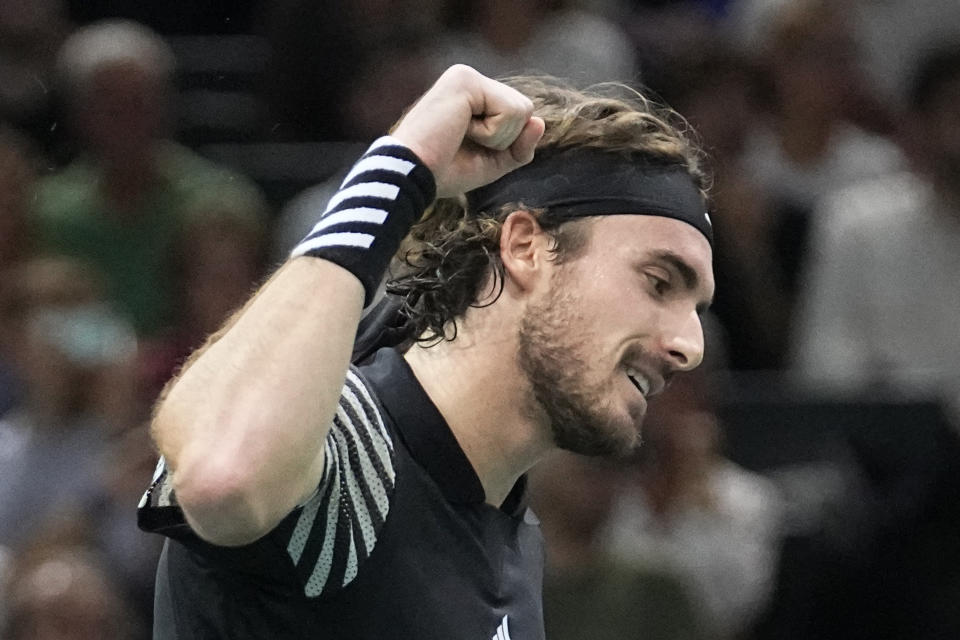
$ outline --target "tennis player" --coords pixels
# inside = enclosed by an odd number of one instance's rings
[[[522,78],[498,83],[463,65],[448,69],[394,128],[363,155],[293,256],[187,364],[156,407],[153,432],[163,459],[139,509],[140,525],[168,537],[158,570],[154,638],[277,638],[465,640],[541,640],[544,636],[541,601],[542,543],[536,519],[524,505],[524,472],[556,447],[590,455],[626,453],[638,445],[646,404],[675,374],[698,366],[704,349],[700,315],[713,296],[712,243],[698,152],[677,126],[677,116],[637,96],[628,100],[578,91],[549,80]],[[387,332],[396,346],[375,350],[357,366],[350,361],[363,311],[378,301],[386,272],[400,245],[404,265],[387,286],[401,313]]]

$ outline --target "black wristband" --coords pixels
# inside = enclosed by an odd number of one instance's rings
[[[392,137],[386,136],[377,140],[358,161],[344,180],[338,192],[331,198],[323,215],[313,229],[292,251],[291,257],[304,255],[319,257],[338,264],[352,273],[361,281],[365,290],[365,306],[372,301],[392,258],[409,230],[433,201],[437,189],[432,173],[411,150]]]

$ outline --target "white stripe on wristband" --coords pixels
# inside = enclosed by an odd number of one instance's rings
[[[309,235],[312,235],[324,229],[337,224],[355,222],[364,222],[374,224],[382,224],[385,220],[387,216],[387,212],[382,209],[367,207],[357,207],[355,208],[345,209],[324,215],[318,223],[314,226]]]
[[[395,200],[400,188],[398,186],[380,182],[362,182],[340,190],[332,197],[327,206],[326,212],[331,212],[344,201],[349,198],[368,197],[380,198],[388,200]]]
[[[341,184],[341,188],[345,186],[359,174],[367,171],[378,170],[390,171],[406,175],[415,167],[414,163],[394,157],[381,155],[373,155],[365,158],[359,161],[347,175]]]

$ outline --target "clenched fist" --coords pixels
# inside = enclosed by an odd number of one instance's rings
[[[469,66],[455,65],[447,70],[408,112],[399,123],[392,135],[413,150],[435,175],[438,197],[455,196],[492,182],[510,171],[531,161],[537,144],[544,132],[544,122],[533,114],[533,104],[527,97],[514,89],[484,76]]]

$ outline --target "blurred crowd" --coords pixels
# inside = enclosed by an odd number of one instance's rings
[[[706,323],[709,363],[653,402],[637,457],[611,463],[560,455],[534,472],[530,486],[548,544],[545,611],[550,639],[960,638],[959,500],[960,318],[960,4],[952,0],[528,0],[206,0],[174,4],[131,0],[0,0],[0,640],[149,638],[154,572],[161,539],[137,531],[134,509],[157,461],[147,429],[153,400],[186,357],[236,309],[309,228],[360,149],[384,132],[446,66],[462,61],[491,76],[546,72],[582,86],[612,80],[643,89],[684,114],[710,157],[718,296]],[[734,438],[736,419],[763,405],[747,440]],[[765,443],[754,457],[743,455],[744,441]],[[786,455],[789,440],[808,454]]]

